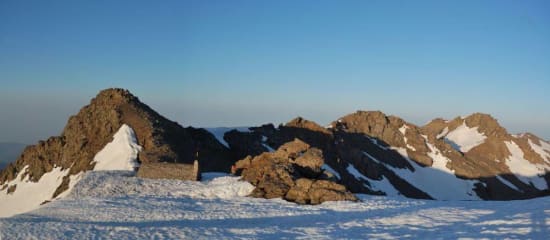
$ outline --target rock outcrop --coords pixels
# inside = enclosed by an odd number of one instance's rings
[[[394,116],[388,116],[378,111],[359,111],[338,119],[325,128],[311,121],[298,118],[276,128],[272,124],[250,129],[245,136],[254,136],[247,139],[246,146],[259,146],[252,151],[242,145],[244,134],[234,130],[226,140],[231,144],[231,150],[239,149],[239,156],[262,156],[262,145],[275,149],[295,138],[300,139],[323,152],[325,164],[334,170],[338,182],[353,192],[381,195],[401,195],[412,198],[458,200],[474,200],[478,199],[497,200],[523,199],[549,195],[550,163],[550,144],[531,134],[511,135],[490,115],[478,113],[465,117],[459,117],[450,121],[436,119],[425,126],[419,127]]]
[[[324,161],[322,151],[312,147],[300,140],[296,139],[279,147],[277,151],[269,153],[267,152],[253,158],[250,156],[236,163],[233,173],[241,174],[243,179],[251,183],[256,187],[250,195],[254,197],[267,198],[282,198],[294,202],[302,204],[319,204],[326,201],[340,201],[344,200],[353,201],[357,201],[357,198],[346,189],[346,187],[337,183],[331,179],[331,174],[323,170]]]
[[[123,125],[127,125],[132,129],[141,150],[138,154],[137,160],[142,163],[149,163],[164,162],[192,164],[197,157],[203,171],[229,171],[232,163],[229,150],[217,141],[213,135],[203,129],[185,128],[178,124],[165,118],[143,103],[128,91],[123,89],[108,89],[102,91],[75,115],[69,118],[68,122],[60,136],[52,137],[35,145],[27,147],[16,161],[0,172],[0,188],[7,187],[7,183],[12,181],[18,176],[31,182],[37,182],[47,173],[51,172],[55,168],[60,168],[61,173],[67,172],[63,177],[62,182],[51,197],[55,197],[67,190],[73,177],[82,172],[94,169],[95,164],[94,159],[97,153],[113,140],[113,136]]]
[[[229,171],[236,161],[233,171],[257,187],[251,196],[269,198],[280,197],[294,202],[315,204],[332,200],[356,200],[350,192],[380,195],[400,195],[413,198],[456,200],[499,200],[522,199],[550,195],[550,144],[532,134],[512,135],[499,125],[497,120],[489,115],[478,113],[449,120],[437,119],[421,127],[378,111],[360,111],[344,116],[326,127],[299,117],[277,127],[271,124],[250,128],[245,132],[235,130],[225,133],[222,143],[206,130],[182,126],[161,116],[125,89],[108,89],[102,91],[75,115],[71,117],[61,134],[26,148],[18,159],[0,172],[0,196],[13,201],[24,183],[34,183],[47,179],[53,187],[44,193],[44,201],[60,196],[76,181],[81,173],[98,167],[96,157],[113,139],[124,126],[131,150],[131,168],[139,163],[153,167],[154,176],[158,176],[159,163],[191,164],[197,159],[202,171]]]

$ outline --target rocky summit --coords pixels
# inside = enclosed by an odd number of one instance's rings
[[[182,166],[178,169],[200,169],[188,165],[197,162],[203,172],[219,171],[236,173],[256,187],[250,196],[266,198],[280,198],[303,204],[314,204],[337,200],[357,200],[351,193],[359,193],[427,199],[456,200],[506,200],[531,198],[550,195],[550,144],[530,133],[511,135],[490,115],[479,113],[450,120],[436,119],[423,126],[417,126],[394,116],[389,116],[379,111],[360,111],[341,117],[326,127],[299,117],[279,126],[268,124],[246,130],[238,129],[213,134],[206,130],[182,126],[163,117],[125,89],[107,89],[102,91],[75,115],[70,118],[61,134],[26,148],[17,160],[0,172],[0,217],[29,211],[45,203],[65,196],[87,170],[120,170],[133,171],[146,164],[157,179],[167,177],[178,179],[187,179],[172,166]],[[199,179],[201,174],[195,173],[192,178]]]
[[[402,196],[413,198],[451,200],[506,200],[531,198],[549,195],[550,169],[550,144],[532,134],[512,135],[499,125],[498,121],[489,115],[478,113],[465,117],[458,117],[452,120],[436,119],[424,126],[420,127],[393,116],[388,116],[379,111],[359,111],[338,119],[325,128],[311,121],[300,118],[293,119],[286,124],[276,127],[269,124],[258,127],[253,127],[247,132],[232,131],[225,134],[224,139],[237,156],[256,156],[263,151],[277,148],[296,137],[323,152],[325,164],[335,171],[339,183],[353,192],[379,195]]]
[[[6,208],[10,208],[8,201],[18,202],[18,194],[25,194],[26,189],[40,188],[43,192],[32,205],[53,199],[59,196],[75,183],[82,172],[100,168],[104,170],[133,170],[132,167],[121,168],[108,163],[104,166],[99,166],[99,152],[107,148],[109,144],[114,144],[110,154],[116,159],[105,161],[117,161],[129,156],[119,156],[118,153],[129,144],[135,144],[135,155],[134,160],[140,163],[168,162],[175,163],[192,163],[197,158],[203,171],[228,171],[232,163],[229,150],[219,143],[210,133],[203,129],[185,128],[178,124],[165,118],[143,103],[128,91],[123,89],[107,89],[102,91],[75,115],[71,117],[60,136],[52,137],[35,145],[27,147],[16,161],[0,172],[0,188],[5,199],[3,203]],[[124,140],[135,143],[122,144],[116,145],[116,142],[128,143]],[[123,129],[127,129],[126,134],[120,133]],[[52,178],[48,183],[42,182]]]

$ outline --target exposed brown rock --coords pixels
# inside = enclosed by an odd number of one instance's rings
[[[323,133],[327,134],[331,134],[330,131],[325,128],[312,121],[310,121],[301,117],[298,117],[294,119],[285,124],[285,127],[301,128]]]
[[[296,202],[302,204],[319,204],[326,201],[354,200],[355,198],[352,194],[348,192],[344,186],[331,181],[323,180],[313,180],[305,178],[301,178],[295,181],[295,185],[289,189],[284,198],[289,201]]]
[[[16,189],[17,185],[12,185],[8,187],[7,192],[9,194],[13,193]]]
[[[431,121],[427,124],[422,127],[422,132],[430,136],[435,136],[442,132],[445,127],[447,127],[448,123],[449,122],[441,118],[437,118]]]
[[[123,124],[129,125],[135,132],[138,144],[142,146],[142,150],[137,157],[141,163],[171,162],[180,163],[191,163],[195,160],[197,151],[199,153],[198,160],[205,171],[228,171],[232,163],[228,149],[215,140],[214,136],[204,130],[191,128],[184,128],[177,123],[165,118],[141,102],[127,90],[121,89],[107,89],[102,91],[75,115],[70,118],[60,137],[52,137],[35,145],[26,148],[20,158],[0,173],[0,185],[11,180],[27,165],[31,181],[38,181],[43,174],[52,170],[55,165],[64,169],[70,168],[69,174],[63,178],[63,182],[56,191],[55,196],[67,189],[70,175],[93,169],[93,158],[105,145],[111,141],[113,136]]]
[[[379,111],[357,111],[356,113],[350,114],[343,117],[337,121],[332,123],[333,126],[341,125],[347,132],[365,134],[371,137],[377,138],[392,146],[401,147],[406,147],[402,135],[398,129],[406,123],[402,119],[392,116],[387,116],[383,113]]]
[[[269,198],[283,198],[287,200],[303,204],[317,204],[327,201],[349,200],[354,201],[358,199],[345,189],[345,187],[332,181],[326,180],[329,177],[323,175],[321,167],[324,163],[322,153],[319,149],[312,148],[301,140],[296,139],[293,141],[285,144],[279,148],[276,152],[270,153],[264,153],[253,158],[246,158],[237,162],[235,166],[235,172],[241,171],[242,178],[252,184],[256,187],[250,195],[254,197]]]
[[[160,162],[187,164],[198,158],[201,167],[206,171],[229,171],[235,160],[240,159],[230,170],[257,186],[252,195],[265,198],[279,197],[302,203],[319,203],[328,199],[349,199],[348,191],[375,194],[385,194],[373,187],[372,181],[387,180],[404,196],[418,198],[432,198],[397,175],[392,169],[406,169],[414,173],[418,165],[428,167],[433,164],[432,154],[441,154],[450,160],[446,165],[458,178],[479,180],[475,190],[483,199],[521,199],[549,194],[550,190],[540,190],[520,180],[512,174],[504,161],[512,155],[504,143],[513,142],[519,146],[525,159],[533,164],[548,165],[550,160],[538,154],[529,143],[541,145],[544,141],[531,134],[511,135],[490,115],[478,113],[448,121],[437,119],[422,127],[418,127],[399,118],[376,111],[360,111],[347,115],[325,128],[311,121],[298,117],[283,125],[276,127],[271,124],[250,128],[250,132],[229,131],[224,137],[231,149],[224,147],[209,133],[203,129],[185,128],[161,116],[124,89],[108,89],[103,91],[76,115],[71,117],[61,135],[26,148],[19,159],[0,172],[0,185],[4,191],[9,187],[6,182],[15,178],[25,166],[29,166],[23,177],[29,176],[32,181],[38,181],[42,175],[57,167],[71,170],[53,195],[58,195],[68,187],[70,176],[94,168],[92,161],[96,153],[106,145],[122,124],[127,124],[135,131],[138,142],[143,148],[138,157],[143,166],[154,166]],[[483,143],[466,152],[456,151],[440,134],[445,130],[452,131],[463,124],[476,129],[487,137]],[[364,177],[351,175],[347,168],[352,165]],[[338,174],[330,174],[322,169],[324,163],[334,169]],[[518,187],[520,191],[511,188],[499,180],[497,176]],[[279,149],[272,153],[267,153],[270,148]],[[545,178],[550,180],[550,175],[546,172]],[[155,173],[160,176],[164,170]]]
[[[449,159],[446,167],[453,171],[457,178],[479,180],[474,189],[479,196],[485,199],[521,199],[539,196],[545,192],[521,181],[512,173],[506,164],[506,160],[511,154],[506,146],[505,142],[515,142],[523,152],[523,157],[534,164],[549,164],[532,149],[527,141],[540,144],[540,139],[527,134],[517,137],[510,135],[491,115],[476,113],[464,118],[458,117],[450,121],[436,119],[421,128],[396,117],[386,115],[378,111],[360,111],[347,115],[332,123],[330,128],[326,129],[315,123],[301,118],[294,119],[283,126],[267,128],[252,128],[250,135],[257,134],[256,143],[248,143],[261,145],[262,136],[266,137],[270,146],[277,147],[295,138],[299,138],[311,146],[322,150],[324,163],[329,165],[339,173],[338,183],[345,185],[350,191],[372,194],[385,194],[371,188],[370,180],[378,181],[385,177],[404,196],[416,198],[433,198],[393,172],[392,168],[415,170],[408,160],[395,150],[405,148],[408,159],[422,166],[429,167],[434,163],[431,155],[440,154]],[[470,128],[474,128],[487,137],[484,142],[465,153],[457,150],[445,140],[445,136],[437,138],[446,127],[449,133],[463,124]],[[289,197],[302,202],[306,194],[291,186]],[[369,180],[359,179],[349,173],[346,168],[351,164]],[[519,188],[519,192],[500,181],[496,176],[505,179]],[[259,149],[250,156],[257,156],[261,153]]]
[[[465,118],[464,120],[467,126],[472,127],[479,127],[478,131],[490,138],[505,139],[509,139],[510,135],[507,132],[498,122],[495,118],[490,115],[481,113],[474,113]]]
[[[545,165],[546,163],[544,157],[535,152],[531,146],[530,147],[529,141],[530,141],[534,144],[541,146],[541,139],[532,134],[523,134],[514,139],[514,141],[522,150],[524,154],[524,158],[532,163]]]

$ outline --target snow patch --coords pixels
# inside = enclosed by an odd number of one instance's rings
[[[368,181],[368,178],[366,177],[357,170],[353,164],[349,163],[346,169],[348,172],[349,173],[354,176],[357,180],[364,180]]]
[[[268,145],[266,143],[262,143],[262,146],[266,148],[269,152],[275,152],[276,150],[272,148]]]
[[[205,182],[215,179],[213,178],[224,177],[231,176],[230,174],[223,172],[205,172],[201,173],[201,181]]]
[[[471,128],[467,126],[464,121],[463,124],[447,134],[446,133],[445,139],[450,142],[454,143],[453,147],[457,148],[457,150],[463,152],[467,152],[473,148],[483,143],[487,137],[483,134],[478,131],[478,127]]]
[[[465,180],[457,178],[452,172],[452,171],[442,166],[447,160],[443,159],[443,156],[431,155],[436,158],[433,163],[438,162],[435,166],[443,168],[441,169],[433,167],[424,167],[413,161],[408,156],[405,148],[399,148],[391,147],[403,156],[415,170],[414,172],[409,170],[408,168],[395,168],[382,162],[365,152],[364,153],[372,159],[390,169],[397,175],[419,189],[425,192],[432,197],[439,200],[481,200],[473,190],[475,186],[474,185],[480,181],[474,180]],[[453,191],[449,191],[449,189],[453,189]],[[435,155],[435,152],[430,153]]]
[[[233,130],[236,130],[240,132],[250,132],[252,131],[248,128],[250,127],[232,127],[234,128],[228,127],[220,127],[216,128],[206,128],[206,130],[212,134],[221,144],[228,148],[230,148],[228,143],[223,138],[226,132]]]
[[[439,139],[445,136],[449,132],[449,128],[447,127],[446,127],[442,130],[443,131],[439,133],[436,137],[438,139]]]
[[[365,176],[358,171],[353,164],[350,163],[346,169],[346,170],[358,180],[363,180],[369,182],[370,186],[368,185],[363,185],[366,187],[374,191],[379,191],[383,192],[388,196],[399,196],[400,194],[398,190],[394,188],[392,184],[383,175],[381,180],[376,180],[370,179]],[[371,157],[372,158],[373,157],[364,152],[366,155]],[[376,159],[373,160],[377,161]]]
[[[550,144],[549,144],[544,141],[540,140],[538,141],[542,144],[540,145],[538,145],[531,141],[531,139],[528,139],[528,142],[530,146],[537,154],[541,156],[541,157],[546,163],[550,164]]]
[[[507,180],[502,177],[497,175],[496,178],[504,184],[513,189],[519,192],[523,192],[513,184]]]
[[[141,151],[141,146],[138,145],[133,129],[124,123],[113,137],[113,141],[109,143],[100,151],[95,156],[93,162],[96,163],[94,170],[122,170],[133,171],[139,166],[137,159],[138,152]]]
[[[399,127],[399,131],[400,131],[402,135],[405,135],[406,131],[409,127],[405,124],[403,124],[403,125],[400,129]]]
[[[430,150],[430,152],[428,152],[428,156],[433,160],[432,166],[433,168],[441,170],[441,171],[449,173],[454,175],[455,171],[447,167],[447,164],[452,161],[451,160],[443,155],[437,148],[430,143],[429,142],[427,137],[423,135],[426,144]]]
[[[323,164],[321,168],[321,169],[329,172],[335,176],[339,179],[341,179],[341,178],[340,174],[327,164]]]
[[[413,150],[411,151],[416,151],[416,150],[413,146],[408,144],[408,140],[407,137],[405,137],[406,130],[410,128],[405,124],[398,130],[402,133],[404,140],[405,143],[407,148]]]
[[[376,191],[376,190],[384,192],[387,196],[401,196],[400,192],[396,189],[395,188],[388,179],[383,176],[381,180],[371,180],[369,181],[372,186],[372,189]]]
[[[268,139],[267,137],[262,135],[262,140],[261,138],[262,144],[262,146],[265,148],[270,152],[275,152],[276,150],[269,146],[266,142]]]
[[[374,144],[381,149],[386,150],[388,150],[388,147],[386,147],[380,144],[379,143],[377,139],[373,138],[370,137],[365,135],[366,138]]]
[[[0,217],[8,217],[33,210],[39,208],[42,203],[52,200],[53,195],[58,186],[62,183],[62,179],[69,171],[69,169],[62,170],[62,167],[54,167],[52,171],[46,173],[36,182],[32,182],[28,174],[22,179],[21,179],[29,167],[27,164],[19,173],[16,178],[8,183],[9,187],[16,185],[16,190],[12,193],[8,194],[7,189],[1,192],[0,193]]]
[[[532,184],[536,188],[540,190],[549,189],[546,180],[542,177],[546,171],[550,170],[550,167],[536,164],[534,164],[523,158],[524,154],[520,147],[516,143],[512,141],[506,141],[505,143],[507,147],[511,154],[505,161],[506,164],[512,173],[515,174],[518,179],[527,184]]]

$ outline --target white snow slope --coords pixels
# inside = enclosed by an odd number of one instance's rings
[[[361,195],[362,202],[327,202],[318,206],[299,205],[278,199],[267,200],[243,197],[252,190],[252,186],[233,177],[212,177],[206,175],[203,182],[143,179],[135,178],[131,172],[87,172],[68,197],[48,204],[35,211],[0,220],[0,239],[397,239],[442,239],[473,238],[500,239],[504,238],[527,239],[544,239],[550,235],[550,197],[521,201],[496,202],[480,201],[431,201]]]
[[[543,165],[534,164],[524,159],[524,154],[520,147],[514,142],[510,141],[511,142],[505,142],[506,145],[511,154],[505,161],[511,172],[515,174],[517,178],[527,184],[531,184],[535,187],[540,190],[548,189],[548,186],[543,176],[546,172],[550,171],[550,167]]]
[[[234,128],[228,127],[220,127],[216,128],[204,128],[208,131],[215,136],[216,139],[222,144],[226,147],[229,148],[229,144],[225,141],[223,137],[225,133],[232,130],[236,130],[240,132],[250,132],[249,127],[232,127]]]
[[[61,185],[63,177],[69,174],[69,169],[63,169],[60,167],[56,167],[51,171],[46,173],[36,182],[29,181],[29,175],[25,175],[27,166],[19,172],[16,178],[0,187],[0,189],[7,184],[7,188],[0,192],[0,217],[6,217],[30,211],[39,208],[43,202],[55,200],[62,198],[69,194],[72,188],[82,177],[82,173],[70,176],[70,180],[69,189],[53,199],[53,195],[56,189]],[[124,123],[113,137],[113,141],[109,143],[99,152],[95,156],[93,162],[95,162],[94,171],[103,170],[133,170],[138,166],[137,159],[137,155],[141,148],[137,143],[133,129]],[[8,194],[6,189],[11,186],[16,186],[15,192]]]
[[[464,153],[481,144],[486,140],[486,136],[478,131],[478,127],[471,128],[467,126],[464,121],[463,124],[458,127],[445,135],[445,139],[449,143],[456,149]],[[437,137],[441,137],[442,133]]]
[[[16,190],[12,193],[8,194],[7,189],[0,192],[0,217],[6,217],[33,210],[39,208],[42,203],[47,200],[51,200],[54,193],[57,188],[62,182],[63,177],[69,172],[68,169],[62,171],[61,167],[56,167],[50,172],[46,173],[40,178],[38,182],[34,182],[29,179],[29,175],[24,175],[29,167],[27,164],[19,173],[15,179],[7,183],[8,186],[16,186]]]
[[[138,167],[137,156],[142,147],[138,145],[133,129],[124,123],[113,137],[113,141],[109,143],[100,151],[95,156],[93,162],[95,162],[94,170],[126,170],[131,171]]]

